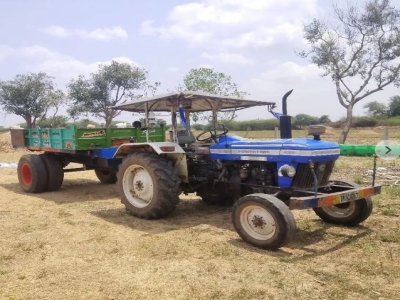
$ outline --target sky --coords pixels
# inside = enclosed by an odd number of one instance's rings
[[[315,17],[324,17],[332,12],[332,1],[322,0],[148,0],[144,1],[134,0],[70,0],[66,1],[44,0],[0,0],[2,11],[0,21],[0,80],[11,80],[18,74],[33,72],[44,72],[54,77],[58,88],[65,90],[66,85],[71,79],[96,71],[99,64],[113,60],[132,63],[148,70],[150,82],[162,82],[156,94],[175,90],[182,82],[183,77],[193,68],[208,67],[231,76],[233,81],[238,84],[239,89],[248,93],[247,99],[277,102],[277,111],[281,110],[281,97],[289,90],[294,89],[288,101],[288,113],[292,115],[303,113],[318,116],[326,114],[335,119],[343,117],[346,111],[338,102],[330,77],[321,77],[321,71],[307,59],[301,58],[295,52],[306,48],[302,35],[302,25]],[[386,103],[391,96],[399,94],[399,89],[392,86],[367,98],[356,106],[355,114],[360,115],[364,113],[363,104],[370,101],[378,101]],[[258,107],[239,112],[239,119],[272,118],[271,114],[265,109]],[[0,112],[0,126],[9,126],[23,122],[22,118]],[[132,115],[125,113],[117,119],[131,121]],[[400,0],[392,0],[392,4],[400,8]],[[337,0],[338,5],[343,5],[347,1]]]

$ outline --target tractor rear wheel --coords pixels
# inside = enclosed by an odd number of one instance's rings
[[[49,153],[47,153],[39,155],[43,161],[45,163],[48,176],[46,191],[56,191],[60,189],[63,183],[64,178],[63,163],[62,159],[53,154]]]
[[[122,203],[131,214],[140,218],[151,219],[158,219],[166,216],[174,210],[179,201],[179,196],[181,192],[179,185],[181,181],[171,162],[153,153],[136,152],[127,156],[119,167],[117,184]]]
[[[328,223],[350,226],[355,226],[364,221],[371,215],[373,208],[373,203],[371,197],[367,197],[358,200],[340,204],[332,206],[328,206],[313,208],[314,212],[324,221]],[[358,187],[359,185],[355,183],[342,181],[334,181],[334,183],[341,185],[353,187]]]
[[[21,187],[25,192],[32,193],[40,193],[45,191],[47,187],[48,179],[48,174],[46,169],[46,165],[39,155],[28,154],[21,157],[18,163],[17,171],[19,183]]]
[[[110,170],[95,169],[95,173],[100,182],[104,184],[115,184],[117,181],[117,177],[116,172],[108,171]]]
[[[294,237],[296,230],[296,223],[292,213],[286,204],[274,196],[265,194],[251,194],[240,198],[233,206],[232,219],[235,230],[243,240],[252,245],[261,248],[271,250],[275,250],[289,243]]]

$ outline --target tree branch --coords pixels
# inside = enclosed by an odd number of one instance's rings
[[[345,104],[344,100],[343,99],[342,92],[340,88],[340,82],[338,78],[334,75],[333,78],[333,80],[335,84],[336,88],[336,92],[340,103],[343,107],[347,108],[348,106],[348,104]]]

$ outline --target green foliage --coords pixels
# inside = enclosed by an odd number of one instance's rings
[[[83,118],[85,119],[81,119],[74,122],[68,122],[67,125],[74,125],[78,127],[79,128],[85,128],[90,124],[95,125],[97,127],[102,127],[100,123],[93,121],[92,121],[87,118]]]
[[[389,100],[389,114],[391,117],[400,116],[400,96],[399,96],[395,95],[397,96],[392,96]]]
[[[57,113],[59,106],[65,101],[65,96],[61,90],[55,90],[54,87],[53,78],[48,76],[44,73],[30,73],[26,75],[17,75],[13,80],[7,81],[0,81],[0,106],[8,113],[20,116],[25,120],[28,127],[35,127],[37,122],[46,117],[50,109],[56,108],[54,115]]]
[[[364,105],[363,108],[367,110],[366,112],[368,116],[373,117],[382,117],[387,116],[389,112],[387,107],[385,104],[377,102],[378,101],[373,101]]]
[[[135,97],[134,91],[147,87],[146,83],[147,71],[131,64],[112,61],[110,65],[100,65],[97,73],[92,73],[88,79],[83,76],[79,76],[79,78],[71,81],[68,87],[69,94],[71,101],[71,105],[69,111],[71,117],[75,118],[81,115],[91,114],[100,119],[104,119],[106,128],[110,126],[113,119],[121,113],[121,111],[108,109],[110,107],[124,102]]]
[[[41,128],[49,128],[66,127],[68,123],[68,118],[64,116],[53,116],[55,117],[46,118],[42,119],[38,124]]]
[[[196,69],[191,69],[187,75],[183,79],[183,86],[179,88],[185,91],[198,91],[225,96],[231,96],[239,98],[244,98],[248,93],[239,90],[236,83],[233,82],[231,77],[221,72],[218,72],[211,68],[200,68]],[[222,112],[218,112],[218,119],[228,122],[237,117],[235,109],[230,111]],[[195,123],[200,119],[210,121],[210,113],[192,113],[192,119]]]
[[[257,119],[258,120],[245,120],[243,121],[233,120],[228,123],[226,122],[220,122],[218,123],[225,124],[227,128],[231,131],[248,131],[269,130],[273,130],[274,128],[279,126],[279,123],[277,119],[265,119],[261,120]],[[214,126],[211,124],[206,124],[203,128],[204,130],[208,130],[212,128]]]
[[[191,129],[201,131],[205,130],[204,129],[205,125],[201,124],[192,124],[191,127]]]
[[[321,124],[326,124],[331,122],[331,120],[329,116],[327,115],[322,115],[322,116],[318,118],[318,123]]]
[[[317,117],[315,117],[305,114],[297,114],[293,119],[293,125],[295,125],[297,127],[301,128],[306,126],[318,124],[319,120]]]
[[[184,85],[184,90],[191,91],[199,91],[206,92],[212,94],[227,96],[234,96],[239,98],[243,98],[248,93],[238,90],[237,84],[233,83],[231,77],[221,72],[217,72],[210,68],[200,68],[198,69],[191,69],[188,74],[184,77],[183,81]]]
[[[353,117],[352,123],[352,127],[372,127],[384,124],[383,120],[378,119],[376,118],[365,116],[361,116],[357,117]],[[342,118],[341,120],[334,122],[333,122],[328,125],[334,128],[341,128],[346,123],[346,119]]]

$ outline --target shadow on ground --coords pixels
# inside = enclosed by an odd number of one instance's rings
[[[174,212],[166,218],[158,220],[143,220],[130,215],[124,208],[93,211],[92,214],[102,219],[117,225],[125,226],[149,234],[156,234],[165,233],[170,231],[191,228],[201,225],[207,225],[221,229],[235,232],[231,218],[231,207],[221,207],[208,205],[204,203],[199,199],[181,201]],[[279,257],[291,257],[289,261],[316,257],[331,253],[354,243],[358,240],[370,235],[373,231],[368,228],[361,226],[355,227],[351,229],[344,227],[348,233],[337,233],[338,230],[330,230],[341,226],[328,224],[317,219],[312,221],[312,230],[297,229],[294,239],[289,245],[276,251],[268,251],[254,247],[239,238],[227,240],[233,246],[254,252]],[[300,256],[291,254],[290,250],[301,250],[304,254]],[[325,244],[315,247],[316,244],[325,242],[330,239],[329,245]],[[301,218],[296,221],[301,222]]]
[[[0,187],[17,194],[39,198],[47,201],[51,201],[57,204],[65,204],[77,202],[97,201],[118,198],[117,190],[115,185],[106,185],[94,180],[65,180],[63,186],[60,190],[52,192],[36,193],[38,194],[26,193],[20,187],[19,183],[0,183]]]

